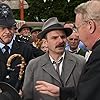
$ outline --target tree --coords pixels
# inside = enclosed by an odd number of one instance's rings
[[[54,16],[58,18],[59,21],[64,21],[62,22],[69,21],[74,21],[75,14],[74,13],[74,8],[79,4],[83,2],[87,1],[89,0],[70,0],[69,4],[67,0],[55,0],[51,1],[53,0],[47,0],[44,4],[44,1],[42,0],[25,0],[28,2],[29,6],[29,8],[24,10],[25,12],[25,20],[28,21],[45,21],[43,20],[47,19],[51,17],[55,17]],[[20,17],[16,14],[18,13],[19,15],[19,10],[15,10],[17,11],[14,11],[15,17],[19,18]]]

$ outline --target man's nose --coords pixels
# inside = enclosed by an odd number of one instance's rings
[[[75,39],[70,40],[73,42],[75,42]]]
[[[59,42],[63,42],[63,40],[60,36],[59,38]]]
[[[4,32],[8,34],[10,32],[9,28],[5,28],[4,30],[6,31]]]

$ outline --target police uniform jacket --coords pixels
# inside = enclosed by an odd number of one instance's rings
[[[6,64],[7,62],[5,58],[4,57],[2,50],[0,48],[0,81],[3,81],[8,83],[15,87],[16,84],[18,80],[19,71],[20,67],[16,66],[21,63],[21,60],[18,58],[17,57],[13,59],[12,64],[11,62],[11,66],[12,70],[8,71],[7,68]],[[9,55],[10,56],[14,54],[21,54],[22,58],[23,56],[27,65],[29,61],[34,58],[33,51],[32,47],[29,45],[25,43],[16,41],[15,39],[13,42],[11,51]]]

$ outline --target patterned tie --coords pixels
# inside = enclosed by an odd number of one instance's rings
[[[54,64],[56,68],[55,69],[61,82],[62,86],[64,86],[64,84],[60,74],[60,70],[59,69],[61,61],[62,63],[63,57],[57,62],[53,61],[53,65]]]
[[[56,67],[56,71],[60,77],[60,72],[59,68],[60,64],[61,63],[63,58],[62,58],[57,62],[53,61],[53,65],[54,63]]]
[[[6,60],[8,59],[9,55],[9,51],[10,47],[6,45],[5,44],[4,49],[5,49],[4,56]]]

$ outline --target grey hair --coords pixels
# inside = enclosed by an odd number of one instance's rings
[[[76,7],[74,11],[76,15],[77,14],[81,14],[84,21],[85,20],[91,19],[98,20],[99,22],[100,18],[100,1],[88,1],[84,3],[82,3]]]

